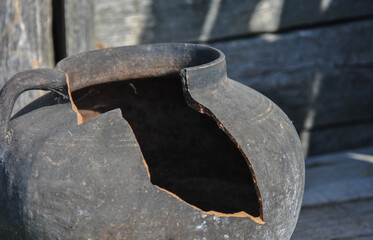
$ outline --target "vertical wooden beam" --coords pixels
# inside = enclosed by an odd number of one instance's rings
[[[52,23],[52,8],[50,0],[0,0],[0,89],[4,83],[16,73],[22,71],[29,69],[45,67],[53,67],[54,63],[53,54],[53,48],[51,27]],[[41,95],[41,92],[34,91],[30,91],[21,95],[17,101],[13,113],[17,111],[37,97]]]
[[[66,51],[67,55],[71,55],[90,50],[94,49],[94,1],[78,0],[64,0],[65,12],[66,36]],[[117,33],[112,33],[113,36]]]

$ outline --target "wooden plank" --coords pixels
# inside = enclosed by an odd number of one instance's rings
[[[354,150],[321,156],[311,157],[306,160],[306,183],[303,204],[298,223],[294,233],[291,239],[304,239],[308,240],[317,239],[358,239],[362,240],[369,239],[373,239],[373,167],[373,147],[369,148]]]
[[[95,10],[94,20],[95,36],[94,35],[96,46],[97,48],[104,47],[108,47],[126,45],[133,45],[141,43],[150,42],[157,30],[151,30],[151,28],[155,23],[155,19],[152,13],[152,7],[158,5],[172,5],[176,2],[181,2],[179,1],[158,1],[154,2],[150,0],[144,0],[140,1],[134,0],[125,0],[125,2],[118,0],[114,0],[104,1],[94,0]]]
[[[236,40],[212,44],[216,48],[220,49],[225,53],[227,61],[228,75],[232,78],[252,87],[270,98],[282,108],[289,116],[298,130],[328,127],[338,124],[345,124],[356,122],[373,120],[373,69],[373,32],[373,20],[364,21],[307,30],[297,31],[285,34],[275,34],[263,35],[258,38]]]
[[[364,149],[352,150],[334,154],[330,154],[322,156],[311,157],[306,160],[306,182],[303,203],[303,207],[311,207],[349,201],[355,201],[360,199],[373,198],[373,147]]]
[[[94,15],[82,14],[86,18],[90,18],[94,23],[94,40],[98,46],[104,46],[108,47],[115,46],[154,42],[199,42],[248,34],[268,32],[273,32],[294,27],[309,25],[314,25],[326,22],[362,17],[373,14],[373,2],[369,0],[361,0],[305,1],[301,4],[296,0],[279,1],[275,0],[256,0],[252,1],[236,0],[225,1],[221,0],[211,0],[157,1],[145,0],[141,1],[131,0],[122,1],[118,0],[101,1],[94,0]],[[66,15],[75,18],[82,13],[82,9],[71,7],[77,3],[70,0],[66,0]],[[69,24],[74,24],[72,28],[77,27],[77,21],[70,22],[67,18]],[[82,31],[80,39],[87,39]],[[77,43],[68,39],[68,43]]]
[[[51,1],[33,0],[2,0],[0,3],[0,89],[5,82],[15,74],[21,71],[34,68],[45,67],[53,67],[54,63],[51,27],[52,20]],[[30,91],[21,95],[15,105],[14,113],[37,97],[43,93],[39,91]]]
[[[373,199],[366,199],[368,200],[363,200],[339,204],[325,206],[314,208],[302,208],[298,222],[291,240],[317,240],[321,239],[325,240],[350,239],[373,239],[373,213],[372,209],[373,203]]]
[[[82,52],[94,49],[94,24],[93,20],[94,12],[94,6],[93,1],[77,0],[65,0],[65,17],[66,39],[66,52],[68,56],[76,54]],[[111,33],[112,36],[116,34]]]
[[[362,123],[358,124],[354,124],[330,127],[324,129],[301,132],[300,136],[305,152],[309,155],[314,155],[325,154],[325,153],[342,151],[348,149],[368,147],[373,145],[373,123]],[[356,109],[360,106],[356,105]]]

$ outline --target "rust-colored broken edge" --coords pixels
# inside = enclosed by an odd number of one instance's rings
[[[169,191],[154,184],[152,185],[174,197],[179,200],[196,209],[206,214],[214,215],[218,217],[239,217],[243,218],[248,217],[254,221],[260,224],[264,224],[262,202],[259,190],[257,186],[256,181],[255,175],[253,171],[252,166],[247,157],[240,146],[235,139],[211,111],[194,100],[191,96],[188,89],[187,84],[187,77],[183,78],[182,80],[184,96],[188,105],[192,108],[201,113],[201,114],[205,114],[214,119],[221,130],[227,134],[229,138],[233,141],[245,159],[250,169],[258,198],[260,206],[260,217],[255,217],[243,211],[238,212],[230,214],[231,213],[225,213],[214,211],[205,211],[185,201],[175,194]],[[77,115],[77,124],[79,125],[83,123],[84,119],[76,105],[72,97],[72,93],[68,73],[65,74],[68,88],[68,92],[70,99],[71,105],[73,110]],[[149,180],[151,183],[151,177],[148,165],[145,159],[143,157],[143,163],[146,168]],[[122,111],[120,110],[121,114],[124,120]],[[131,129],[132,131],[132,126],[129,126]]]
[[[77,124],[79,125],[83,123],[84,121],[83,117],[80,113],[77,107],[74,102],[72,97],[72,93],[70,83],[69,77],[67,73],[65,74],[66,78],[66,82],[68,87],[68,92],[69,96],[73,111],[76,112],[77,116]]]
[[[260,217],[255,217],[243,211],[231,214],[224,213],[212,211],[204,212],[210,214],[214,214],[217,216],[222,216],[245,217],[249,217],[256,222],[260,224],[264,224],[265,223],[263,215],[263,211],[262,200],[261,195],[257,183],[256,177],[251,164],[247,156],[232,134],[231,134],[214,114],[207,108],[193,99],[189,91],[188,84],[188,77],[187,72],[185,69],[181,71],[181,75],[183,88],[184,99],[185,98],[188,105],[195,110],[210,117],[216,122],[218,126],[223,132],[227,134],[227,135],[236,146],[241,153],[249,167],[253,180],[255,188],[257,194],[260,207]]]

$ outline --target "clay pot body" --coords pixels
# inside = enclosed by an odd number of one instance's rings
[[[3,89],[0,96],[1,149],[0,154],[0,237],[19,239],[289,239],[295,227],[301,206],[304,183],[304,159],[300,141],[290,120],[273,102],[254,90],[227,78],[224,55],[220,51],[206,46],[187,44],[157,44],[107,49],[89,52],[67,58],[58,63],[55,69],[32,70],[15,75]],[[8,121],[14,101],[20,93],[29,89],[48,89],[53,91],[30,104]]]

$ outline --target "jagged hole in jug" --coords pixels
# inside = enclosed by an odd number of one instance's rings
[[[116,108],[120,108],[124,117],[132,127],[149,169],[152,184],[175,194],[188,203],[206,212],[211,211],[227,214],[244,212],[255,218],[260,218],[260,206],[252,175],[244,157],[231,139],[217,125],[216,121],[209,116],[200,113],[188,106],[183,95],[180,77],[176,75],[155,78],[128,80],[108,83],[87,87],[72,93],[73,100],[84,120],[92,118],[100,114]]]

